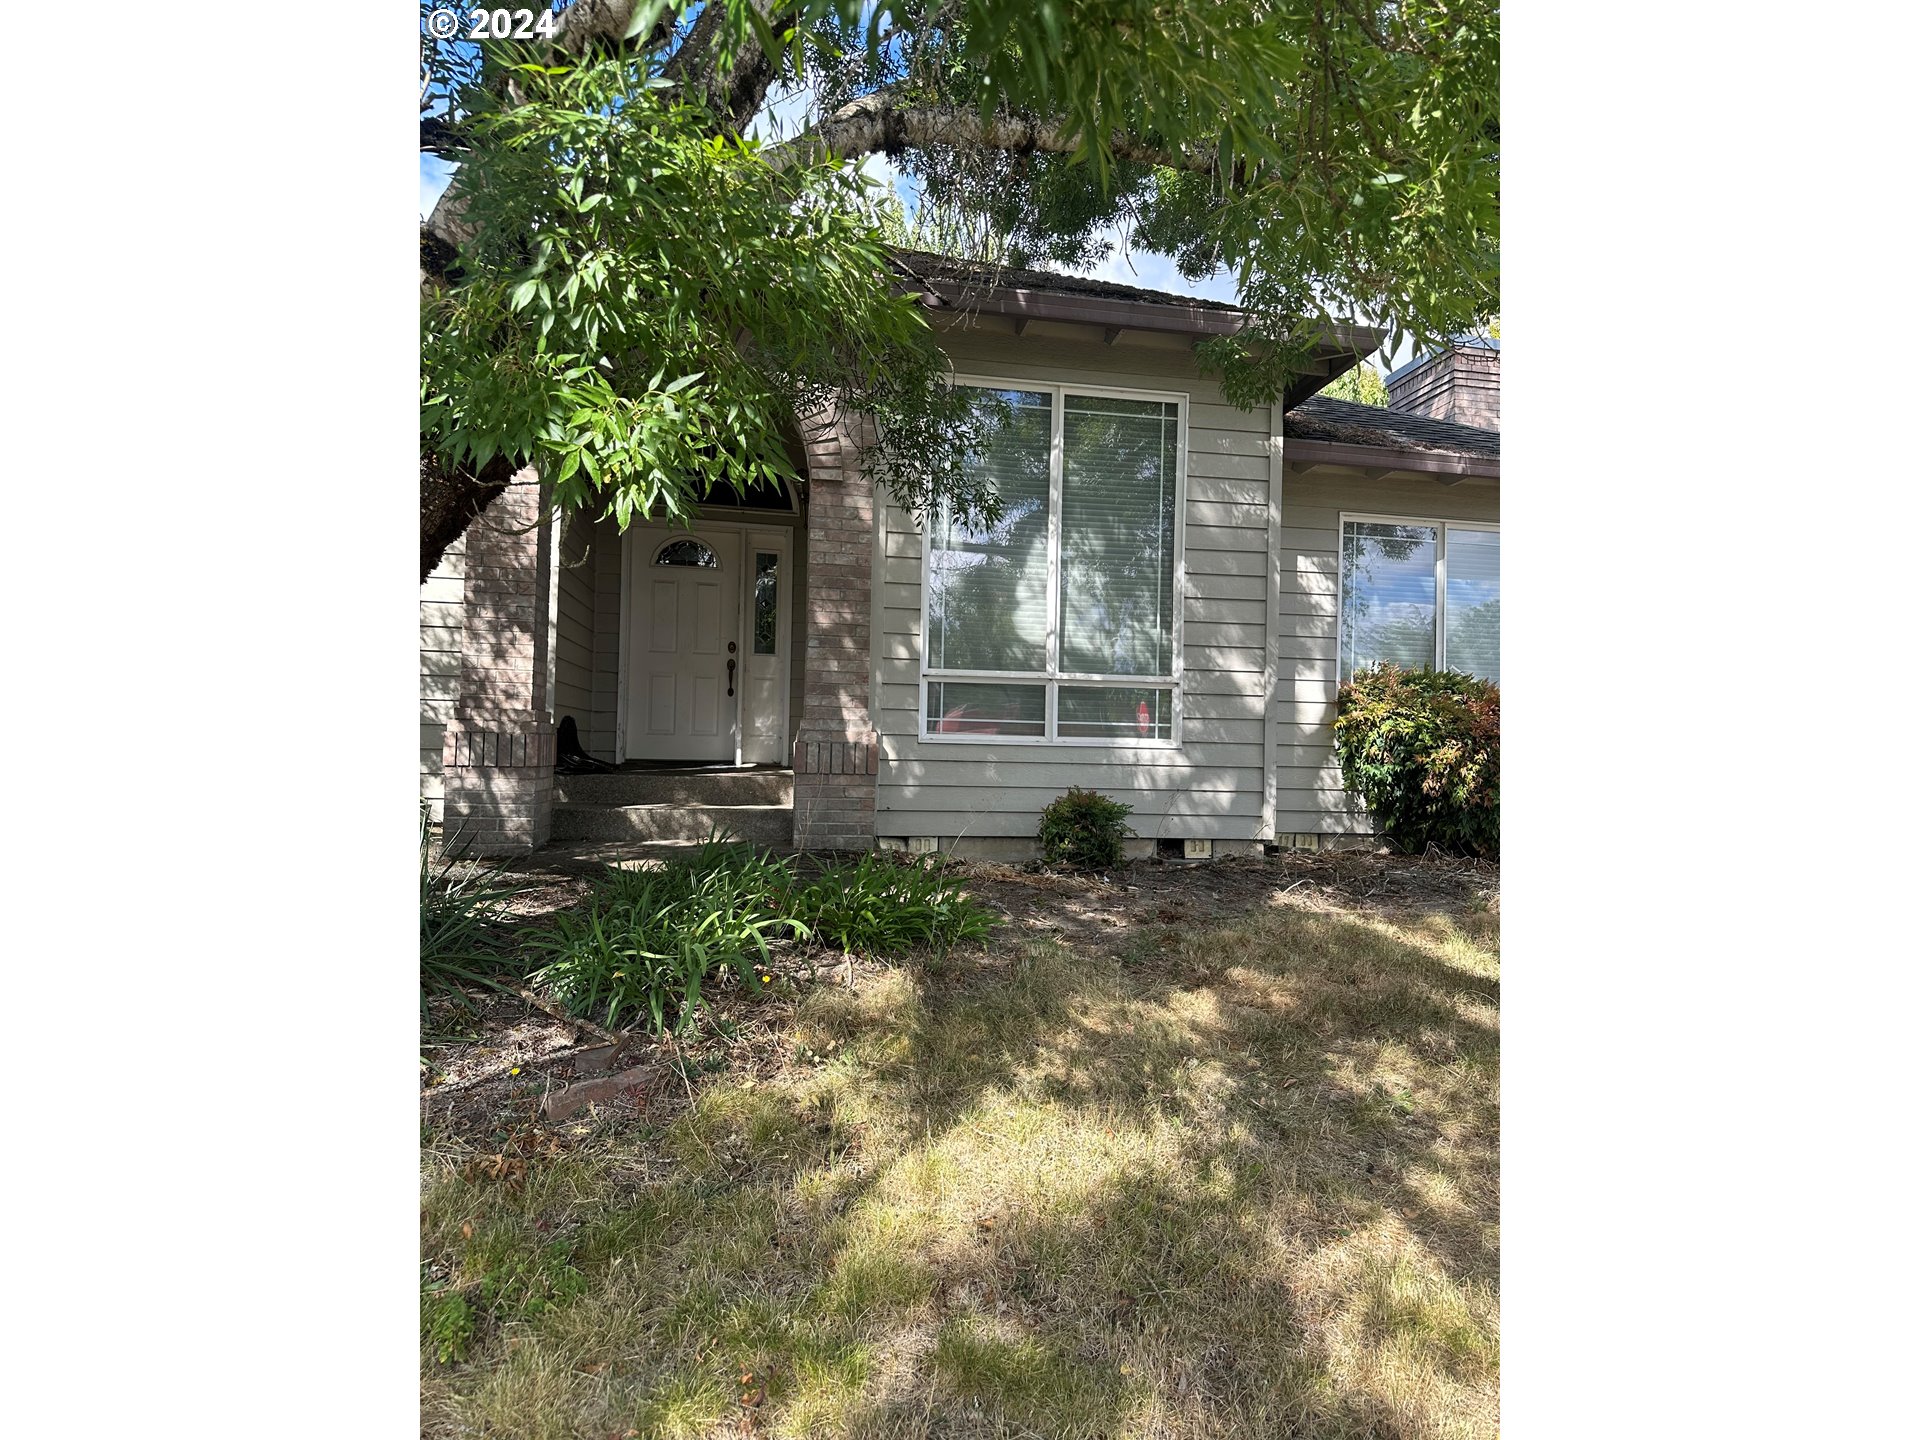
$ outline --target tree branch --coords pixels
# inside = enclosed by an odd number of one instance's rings
[[[423,115],[419,122],[419,148],[422,153],[450,154],[464,151],[468,146],[468,142],[456,124],[440,115]]]
[[[723,8],[709,4],[697,17],[691,30],[667,62],[663,73],[683,93],[698,97],[718,119],[738,134],[761,108],[778,70],[778,56],[768,56],[750,33],[732,67],[723,71],[714,55]],[[578,0],[562,13],[553,43],[560,50],[577,58],[594,47],[657,49],[671,34],[671,20],[663,18],[648,35],[628,40],[625,33],[640,0]],[[455,249],[472,235],[472,227],[464,221],[465,198],[457,175],[440,197],[424,224],[429,236]],[[466,148],[455,121],[430,115],[421,120],[421,150],[454,150]],[[751,0],[777,34],[795,10],[790,0]]]
[[[452,542],[464,532],[470,524],[505,488],[517,468],[511,462],[497,456],[477,473],[469,468],[448,466],[424,448],[424,441],[419,460],[421,526],[420,535],[420,580],[424,584]]]
[[[672,12],[663,15],[649,34],[628,43],[626,31],[641,0],[577,0],[559,15],[554,39],[559,48],[571,55],[579,56],[595,43],[612,48],[632,43],[638,48],[651,48],[664,40],[671,29]]]
[[[712,114],[730,126],[735,133],[742,132],[762,106],[778,69],[778,57],[768,55],[753,32],[748,32],[730,68],[722,69],[717,58],[717,35],[726,18],[721,6],[708,5],[701,11],[683,43],[667,61],[662,74],[684,93],[701,99]],[[792,23],[796,7],[787,0],[749,0],[776,35]]]
[[[977,111],[969,107],[933,104],[900,104],[884,90],[844,105],[812,129],[764,153],[775,169],[825,159],[856,159],[875,153],[897,153],[904,149],[951,146],[1025,153],[1068,154],[1080,149],[1081,141],[1067,132],[1065,122],[1026,114],[998,114],[983,124]],[[1208,152],[1167,150],[1120,131],[1109,136],[1108,151],[1119,160],[1211,175],[1217,170],[1217,157]]]

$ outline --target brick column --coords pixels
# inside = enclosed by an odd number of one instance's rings
[[[530,468],[520,472],[467,531],[465,597],[459,693],[444,741],[445,839],[473,856],[499,856],[532,853],[550,837],[555,751],[547,688],[550,643],[548,597],[553,561],[553,536],[538,478]]]
[[[872,484],[861,465],[861,448],[872,442],[871,423],[830,413],[809,424],[807,435],[809,500],[805,539],[807,546],[806,642],[802,717],[793,750],[795,845],[802,849],[871,849],[875,839],[875,799],[879,758],[871,692],[874,501]]]

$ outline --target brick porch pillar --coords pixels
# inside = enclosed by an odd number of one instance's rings
[[[527,854],[547,843],[551,830],[555,746],[547,689],[549,634],[548,594],[553,562],[553,536],[537,475],[530,469],[521,471],[467,531],[464,619],[459,692],[444,743],[445,841],[476,857]]]
[[[872,442],[871,422],[829,413],[809,425],[807,435],[809,502],[806,530],[806,641],[802,714],[793,752],[795,845],[801,849],[871,849],[875,841],[875,801],[879,755],[873,717],[871,627],[874,507],[873,484],[861,466],[861,449]]]

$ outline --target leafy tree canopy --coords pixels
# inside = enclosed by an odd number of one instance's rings
[[[1378,371],[1370,364],[1363,363],[1330,382],[1319,393],[1330,398],[1386,409],[1389,403],[1389,395],[1385,384]]]
[[[535,463],[565,509],[683,515],[712,484],[760,485],[791,476],[805,420],[834,396],[875,422],[868,463],[906,504],[991,516],[996,500],[963,460],[983,423],[944,388],[941,355],[882,241],[914,237],[961,256],[1043,267],[1099,261],[1116,227],[1197,278],[1224,267],[1236,276],[1250,324],[1201,350],[1236,403],[1261,404],[1277,394],[1332,320],[1359,315],[1421,342],[1478,327],[1498,305],[1497,5],[1494,0],[1279,0],[796,0],[573,0],[551,40],[428,41],[421,146],[460,167],[422,235],[422,573],[516,468]],[[848,162],[885,153],[920,197],[911,218],[888,209]],[[803,107],[791,134],[764,144],[750,137],[773,96]]]

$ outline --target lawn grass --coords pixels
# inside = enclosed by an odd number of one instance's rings
[[[524,1437],[779,1436],[1491,1436],[1497,1432],[1497,919],[1485,913],[1381,915],[1275,898],[1210,924],[1137,926],[1117,948],[1003,932],[980,951],[806,992],[785,1029],[782,1064],[772,1077],[709,1076],[657,1131],[629,1129],[497,1180],[430,1136],[423,1208],[423,1423],[428,1433]]]

